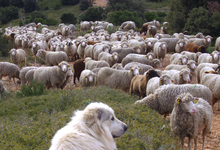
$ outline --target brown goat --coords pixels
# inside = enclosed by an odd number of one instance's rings
[[[207,53],[206,48],[204,45],[200,46],[195,45],[197,44],[191,43],[187,43],[189,44],[186,44],[185,50],[191,52],[195,52],[195,53],[199,52],[203,53]]]
[[[156,71],[152,69],[148,70],[145,74],[146,75],[137,75],[133,77],[131,81],[129,93],[131,94],[135,93],[135,94],[139,95],[140,99],[142,96],[142,98],[146,96],[146,89],[147,83],[149,80],[150,79],[154,77],[160,77]]]
[[[76,83],[76,81],[75,81],[77,77],[78,81],[79,81],[79,80],[81,73],[85,68],[85,64],[84,59],[79,59],[77,60],[73,63],[74,74],[74,78],[73,81],[75,85]]]
[[[144,31],[144,35],[148,34],[147,33],[148,28],[148,24],[144,24],[142,27],[141,31],[140,29],[140,33],[141,35]]]

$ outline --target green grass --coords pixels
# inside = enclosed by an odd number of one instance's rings
[[[119,150],[139,150],[178,149],[178,139],[175,137],[170,137],[171,131],[169,125],[162,116],[161,116],[156,112],[144,106],[135,106],[134,103],[138,98],[137,96],[132,96],[119,90],[106,88],[107,87],[88,87],[90,88],[77,89],[72,91],[56,90],[47,91],[44,95],[24,97],[17,96],[16,93],[10,92],[2,96],[0,100],[0,149],[21,150],[44,150],[49,149],[51,143],[50,142],[56,131],[66,125],[70,120],[70,118],[75,110],[79,109],[80,110],[84,109],[90,102],[102,102],[112,107],[115,112],[116,117],[127,124],[129,128],[125,134],[120,138],[115,140]],[[165,128],[161,129],[165,124]]]

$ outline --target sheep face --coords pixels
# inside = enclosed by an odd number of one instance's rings
[[[179,105],[184,112],[189,113],[193,115],[195,114],[197,110],[194,103],[194,100],[192,96],[193,95],[187,94],[182,98],[183,99],[177,98],[176,103],[176,105]],[[195,101],[196,104],[196,100],[198,100],[197,98]]]
[[[70,77],[74,76],[73,75],[73,69],[70,67],[69,66],[66,74],[66,75]]]
[[[184,66],[185,65],[186,65],[188,61],[188,57],[184,55],[182,55],[180,59],[180,60]]]
[[[70,46],[74,44],[70,41],[67,41],[66,44],[68,46]]]
[[[191,64],[187,64],[187,65],[190,69],[195,70],[197,68],[196,63],[189,63]]]
[[[212,56],[214,61],[217,61],[219,58],[220,53],[217,51],[213,51],[211,55]]]
[[[183,80],[187,82],[188,84],[191,80],[190,79],[190,72],[186,71],[183,72],[179,75],[182,76]]]
[[[162,76],[162,78],[160,80],[160,84],[167,85],[168,84],[172,84],[173,83],[173,79],[172,81],[170,76]]]
[[[11,57],[15,57],[16,55],[16,50],[15,49],[11,49],[9,53],[11,54]]]
[[[133,74],[135,76],[141,74],[139,73],[140,69],[139,67],[135,66],[136,67],[132,67],[130,70]]]
[[[87,45],[85,41],[84,40],[81,44],[82,47],[85,47]]]
[[[141,49],[140,46],[135,47],[134,49],[138,54],[141,53]]]

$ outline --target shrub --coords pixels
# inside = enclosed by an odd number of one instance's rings
[[[41,95],[45,93],[45,87],[44,83],[37,84],[37,82],[35,81],[32,82],[32,87],[29,85],[22,85],[21,90],[20,92],[17,92],[17,96],[19,97],[32,96],[37,96]]]
[[[5,7],[0,7],[0,20],[2,24],[5,24],[14,19],[18,19],[19,15],[18,17],[18,8],[13,6],[9,6],[11,7],[7,7],[3,8]]]
[[[55,5],[54,10],[58,10],[61,9],[62,5],[63,4],[59,3]]]
[[[44,24],[48,25],[48,26],[52,25],[50,26],[58,25],[59,21],[52,18],[48,18],[44,20],[43,23]]]
[[[140,17],[137,16],[139,15],[135,12],[131,12],[124,10],[126,11],[117,11],[110,13],[107,19],[107,20],[115,25],[119,25],[118,26],[122,24],[124,22],[130,20],[130,21],[134,21],[136,25],[136,27],[140,28],[141,26],[142,28],[143,23],[143,19]]]
[[[75,5],[79,3],[81,1],[79,0],[61,0],[62,5]]]
[[[24,8],[26,13],[30,13],[34,11],[39,9],[38,4],[37,6],[36,0],[24,0]]]
[[[36,23],[36,24],[40,22],[41,23],[45,22],[44,21],[44,19],[40,18],[36,18],[32,21]]]
[[[87,11],[86,9],[86,13],[85,11],[80,17],[80,21],[94,21],[106,19],[103,17],[107,15],[104,14],[106,13],[105,10],[101,7],[89,7]]]
[[[63,13],[61,17],[60,16],[61,22],[65,23],[74,24],[78,23],[77,22],[77,19],[74,15],[73,13]]]
[[[80,10],[82,11],[87,10],[91,5],[92,7],[91,1],[87,0],[82,0],[80,3]]]
[[[13,41],[9,39],[9,41],[6,40],[8,39],[4,36],[2,35],[4,34],[0,33],[0,51],[2,56],[5,57],[9,56],[9,52],[13,47]]]
[[[30,16],[30,22],[33,22],[35,18],[42,18],[44,21],[47,17],[48,16],[44,13],[40,11],[35,11],[31,13]]]
[[[151,12],[147,12],[145,13],[144,14],[145,19],[146,17],[147,22],[155,20],[157,16],[155,13]]]

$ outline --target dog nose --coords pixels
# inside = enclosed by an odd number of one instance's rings
[[[124,129],[125,132],[128,128],[125,124]]]

